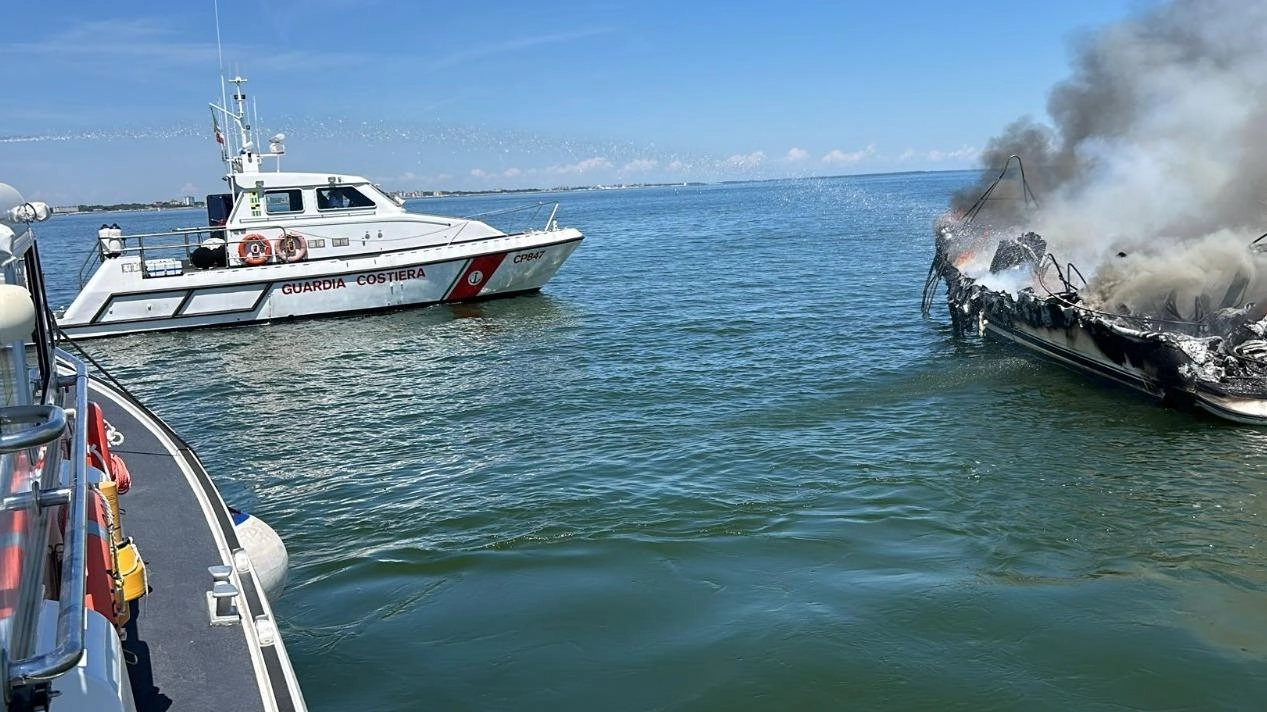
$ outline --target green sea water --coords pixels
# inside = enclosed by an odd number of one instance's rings
[[[384,314],[90,341],[86,349],[195,447],[230,503],[262,517],[284,537],[291,557],[290,583],[274,606],[311,710],[895,710],[1258,710],[1267,705],[1266,431],[1172,410],[990,342],[954,339],[943,305],[923,320],[919,295],[932,253],[932,221],[974,173],[936,173],[562,193],[559,222],[583,229],[587,240],[540,295]],[[39,230],[53,302],[67,304],[101,216],[58,217]],[[413,208],[460,216],[523,202],[525,197],[484,197],[414,201]],[[111,215],[132,233],[201,222],[197,211]]]

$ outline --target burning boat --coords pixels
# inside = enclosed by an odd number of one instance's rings
[[[1078,371],[1119,383],[1170,404],[1198,408],[1230,421],[1267,425],[1267,299],[1254,300],[1261,290],[1251,285],[1258,271],[1267,267],[1267,234],[1245,245],[1240,264],[1247,266],[1197,290],[1174,285],[1158,292],[1147,309],[1114,301],[1105,284],[1112,276],[1094,275],[1089,282],[1073,262],[1060,263],[1041,234],[1022,228],[1003,228],[978,219],[982,208],[988,204],[1014,164],[1018,169],[1011,178],[1013,197],[1036,209],[1037,201],[1026,181],[1020,158],[1011,155],[998,177],[967,211],[946,214],[935,225],[936,252],[924,287],[923,310],[927,317],[940,282],[944,282],[953,329],[958,337],[972,332],[1002,338]],[[1120,251],[1109,258],[1126,262],[1132,255]]]

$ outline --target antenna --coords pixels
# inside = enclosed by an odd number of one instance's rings
[[[224,68],[220,28],[218,8],[218,0],[213,0],[213,6],[215,18],[216,38],[217,44],[218,64],[222,96],[221,101],[221,106],[227,106],[227,96],[225,92],[224,72]]]
[[[285,152],[283,141],[284,134],[277,134],[269,140],[269,154],[264,154],[257,145],[258,137],[253,127],[259,122],[258,106],[254,99],[248,103],[243,87],[247,80],[237,70],[231,79],[226,76],[219,16],[219,0],[213,0],[213,7],[221,90],[221,105],[211,104],[213,123],[217,141],[221,146],[221,158],[226,164],[229,174],[258,173],[263,158],[270,157],[276,161],[276,170],[280,172],[281,157]],[[218,123],[218,116],[222,116],[227,124],[226,129],[237,128],[236,147],[233,140],[222,135]],[[231,83],[235,86],[230,105],[227,86]]]

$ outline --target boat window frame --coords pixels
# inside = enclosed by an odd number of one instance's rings
[[[335,212],[355,210],[373,209],[377,205],[373,199],[360,190],[358,186],[346,185],[332,185],[316,188],[316,203],[318,212]],[[331,195],[335,195],[349,202],[344,205],[330,205]]]
[[[382,196],[386,199],[394,204],[398,207],[404,207],[405,202],[404,199],[385,190],[377,184],[370,184],[368,187]]]
[[[276,188],[274,189],[265,189],[262,202],[266,215],[296,215],[304,212],[303,190],[298,188]],[[271,198],[277,195],[286,195],[286,210],[275,210]],[[294,209],[297,203],[299,209]]]

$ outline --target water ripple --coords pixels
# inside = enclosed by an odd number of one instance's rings
[[[562,220],[586,229],[587,240],[542,295],[389,314],[94,342],[92,351],[198,448],[228,500],[263,517],[285,537],[292,559],[291,586],[277,604],[312,709],[415,709],[419,701],[450,709],[1118,709],[1238,709],[1267,693],[1262,606],[1267,436],[1159,407],[992,344],[952,338],[944,312],[920,319],[919,294],[931,252],[930,225],[950,192],[973,176],[935,174],[567,194]],[[488,196],[426,206],[460,214],[497,206],[506,199]],[[91,218],[71,219],[49,241],[84,241]]]

